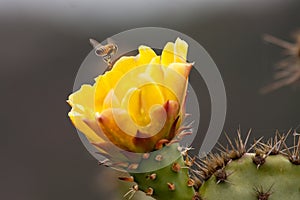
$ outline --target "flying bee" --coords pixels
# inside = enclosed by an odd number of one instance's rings
[[[93,39],[89,39],[90,43],[93,47],[95,50],[95,54],[100,57],[102,57],[104,62],[108,65],[108,67],[109,71],[112,67],[112,56],[116,53],[118,49],[117,45],[112,42],[111,39],[108,39],[108,43],[106,45],[102,45],[97,41]]]

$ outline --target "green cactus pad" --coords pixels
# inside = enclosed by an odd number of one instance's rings
[[[228,176],[226,180],[218,183],[217,176],[213,175],[208,180],[204,182],[200,190],[201,197],[206,200],[222,200],[226,199],[235,200],[239,200],[243,199],[248,200],[259,200],[257,199],[266,200],[268,199],[273,200],[282,200],[286,199],[293,200],[300,200],[300,166],[293,164],[283,155],[273,155],[267,157],[264,164],[258,167],[253,161],[254,154],[246,154],[237,160],[233,160],[227,164],[225,168],[223,169]]]
[[[229,145],[225,147],[220,144],[219,153],[211,153],[202,158],[198,158],[193,162],[182,159],[190,156],[177,150],[178,145],[172,145],[166,148],[162,151],[153,152],[139,164],[139,168],[146,169],[154,165],[165,166],[157,170],[144,173],[131,173],[133,179],[136,183],[134,190],[140,190],[158,200],[170,199],[179,200],[239,200],[243,199],[248,200],[300,200],[300,136],[294,133],[294,143],[290,146],[287,145],[286,141],[291,132],[284,135],[276,133],[275,137],[264,143],[261,139],[254,141],[254,144],[247,148],[250,130],[245,140],[242,140],[240,130],[238,130],[238,139],[232,140],[227,136]],[[165,165],[171,161],[171,164]]]
[[[248,150],[246,147],[250,132],[244,142],[241,138],[240,130],[238,130],[238,137],[234,142],[227,136],[230,148],[221,145],[221,152],[214,154],[210,154],[203,158],[201,158],[196,162],[199,169],[198,175],[203,181],[199,191],[201,198],[207,200],[225,200],[223,199],[238,200],[242,199],[249,200],[300,200],[300,139],[299,135],[294,133],[294,145],[288,147],[286,141],[291,131],[284,135],[276,133],[275,137],[264,143],[260,139],[255,141],[253,145]]]
[[[147,159],[144,159],[139,165],[139,169],[145,169],[146,173],[129,173],[134,178],[134,182],[137,184],[135,188],[144,192],[148,195],[158,200],[170,199],[175,200],[191,200],[195,194],[193,187],[193,180],[190,179],[188,171],[189,171],[189,167],[185,163],[182,156],[177,144],[173,144],[167,147],[164,147],[163,151],[152,152]],[[152,165],[163,166],[154,171],[147,171],[148,166],[154,166]]]

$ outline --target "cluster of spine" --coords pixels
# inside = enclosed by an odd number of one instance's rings
[[[274,82],[268,85],[261,89],[262,94],[263,93],[268,93],[283,87],[286,86],[294,84],[300,80],[300,31],[296,31],[292,34],[293,38],[295,41],[294,43],[288,42],[278,38],[270,35],[266,35],[264,36],[264,40],[269,43],[275,45],[285,50],[283,52],[286,57],[281,60],[281,61],[277,63],[276,71],[274,75]]]
[[[251,130],[244,141],[242,140],[240,130],[238,130],[238,138],[233,142],[227,135],[228,146],[219,145],[218,153],[211,153],[203,158],[199,158],[195,161],[196,167],[194,171],[201,181],[201,184],[196,188],[200,198],[206,200],[216,200],[227,199],[236,200],[240,199],[253,200],[276,200],[289,199],[296,200],[300,199],[300,136],[294,132],[294,145],[289,148],[286,141],[292,131],[281,135],[277,132],[274,137],[269,140],[264,144],[261,138],[255,141],[251,146],[247,148],[247,144]]]
[[[147,196],[159,199],[190,200],[197,197],[197,195],[194,189],[195,181],[190,175],[190,168],[193,164],[194,160],[189,158],[187,154],[189,148],[180,147],[177,142],[183,137],[191,133],[189,130],[191,125],[191,124],[180,128],[176,137],[171,141],[160,141],[157,145],[159,150],[148,153],[144,153],[141,161],[137,164],[135,169],[131,169],[129,176],[119,177],[120,180],[128,182],[136,182],[124,196],[131,199],[137,191],[143,191]]]
[[[283,199],[300,200],[300,139],[299,135],[290,131],[285,134],[276,133],[274,137],[264,143],[261,138],[254,141],[252,145],[247,145],[251,131],[249,131],[245,140],[242,139],[240,130],[238,130],[237,139],[232,140],[226,135],[228,142],[227,146],[220,145],[217,149],[217,153],[210,153],[203,157],[191,158],[188,154],[189,148],[182,148],[174,144],[170,146],[164,155],[152,154],[141,163],[140,167],[147,168],[147,165],[157,165],[168,160],[171,153],[174,154],[178,153],[178,159],[168,166],[158,170],[145,173],[131,173],[131,177],[119,177],[123,180],[136,183],[131,190],[126,196],[131,198],[135,192],[139,190],[156,199],[211,200],[221,200],[225,199],[238,200],[242,199],[251,200],[281,200]],[[294,135],[294,144],[289,148],[286,141],[290,135]]]
[[[190,178],[188,174],[188,167],[180,155],[176,160],[175,160],[169,165],[160,169],[143,173],[131,173],[131,178],[130,176],[129,181],[135,181],[136,185],[133,186],[132,191],[136,191],[139,190],[144,192],[148,196],[150,196],[156,199],[166,199],[166,197],[173,199],[177,199],[190,200],[195,194],[193,187],[194,183],[193,179]],[[152,165],[154,164],[159,165],[167,160],[167,155],[149,157],[142,165]],[[167,148],[173,148],[172,152],[176,147],[175,145]],[[120,179],[125,180],[121,176]]]

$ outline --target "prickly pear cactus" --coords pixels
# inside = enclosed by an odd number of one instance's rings
[[[299,135],[294,134],[295,144],[289,148],[286,143],[289,133],[285,135],[276,134],[274,138],[265,143],[260,139],[248,148],[247,143],[250,133],[243,142],[239,129],[238,134],[238,139],[233,142],[228,136],[229,147],[221,146],[219,153],[211,153],[203,158],[192,158],[189,154],[189,148],[183,148],[177,143],[185,136],[191,134],[191,124],[185,125],[185,104],[188,82],[188,77],[193,65],[187,61],[188,44],[179,38],[174,42],[167,42],[160,56],[149,47],[143,45],[138,48],[139,54],[135,56],[123,56],[113,64],[108,60],[110,70],[97,77],[93,85],[84,84],[80,89],[69,96],[68,102],[72,108],[69,114],[70,119],[78,130],[85,135],[87,140],[93,145],[96,152],[104,158],[100,160],[100,164],[109,167],[128,173],[127,175],[118,178],[134,184],[124,197],[131,199],[139,191],[158,200],[170,199],[175,200],[269,200],[300,200],[300,142]]]
[[[199,191],[201,198],[207,200],[221,200],[225,199],[238,200],[242,199],[251,200],[284,200],[282,199],[296,200],[300,200],[300,139],[296,140],[297,135],[294,135],[295,146],[288,147],[285,142],[289,134],[283,135],[276,134],[276,136],[265,144],[258,140],[247,150],[246,147],[247,140],[243,142],[240,135],[234,146],[230,139],[228,138],[231,149],[223,147],[219,154],[211,154],[199,161],[198,164],[199,169],[198,173],[203,181]]]
[[[125,196],[130,195],[139,190],[144,192],[148,196],[150,196],[156,199],[164,199],[168,198],[177,200],[191,200],[194,195],[195,197],[195,192],[193,188],[194,183],[193,179],[189,177],[189,162],[183,159],[181,153],[181,149],[175,144],[164,148],[162,152],[161,151],[152,153],[148,156],[141,162],[139,167],[147,171],[146,173],[134,173],[134,171],[131,172],[132,177],[120,177],[121,180],[129,181],[133,181],[137,184],[133,186],[131,191]],[[166,166],[153,171],[148,171],[149,166],[154,166],[152,165],[161,166]]]

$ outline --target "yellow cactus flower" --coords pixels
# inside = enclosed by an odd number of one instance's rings
[[[161,55],[157,55],[150,47],[142,46],[138,48],[139,54],[136,56],[123,56],[113,65],[112,69],[97,77],[95,81],[94,85],[82,85],[81,89],[70,95],[68,102],[72,108],[68,114],[75,127],[86,136],[88,140],[98,148],[101,154],[113,156],[111,145],[115,145],[123,150],[131,152],[140,153],[154,151],[174,139],[184,118],[184,105],[189,74],[192,64],[186,62],[188,47],[187,43],[179,38],[174,43],[170,42],[165,45]]]

